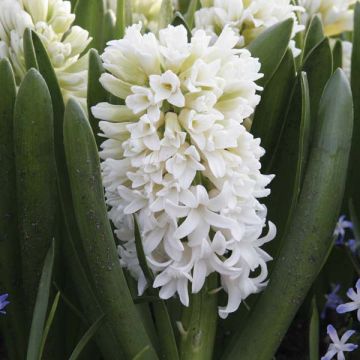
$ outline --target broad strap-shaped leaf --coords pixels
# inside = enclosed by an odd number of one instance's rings
[[[93,286],[88,278],[88,270],[86,273],[74,244],[74,239],[68,234],[63,234],[63,245],[64,258],[68,260],[65,262],[66,269],[71,276],[73,282],[76,288],[76,295],[79,300],[83,313],[87,324],[93,324],[103,313],[101,307],[93,289]],[[103,357],[108,360],[116,360],[123,357],[119,344],[109,324],[105,322],[98,330],[95,341],[99,348]],[[76,309],[75,312],[79,313]]]
[[[38,66],[38,70],[44,79],[46,83],[50,93],[52,104],[54,117],[54,132],[55,150],[58,166],[64,163],[63,156],[63,143],[62,128],[64,108],[64,103],[61,91],[56,74],[50,60],[46,50],[38,35],[33,31],[31,31],[33,47],[34,49]],[[59,169],[61,174],[62,170],[63,169]]]
[[[318,44],[308,55],[305,60],[303,66],[303,70],[307,75],[309,85],[310,101],[310,110],[311,120],[310,131],[311,137],[314,132],[317,120],[320,99],[325,86],[332,73],[333,66],[332,61],[332,52],[330,47],[329,40],[326,38]]]
[[[187,11],[189,6],[189,0],[178,0],[178,6],[179,10],[182,14],[186,14]]]
[[[32,32],[30,28],[26,28],[24,34],[23,41],[24,53],[25,65],[27,70],[29,70],[32,68],[39,70],[39,66],[38,65],[36,56],[34,46],[32,39]]]
[[[343,71],[339,69],[332,76],[328,82],[323,93],[319,109],[319,118],[303,185],[293,218],[286,235],[283,247],[274,268],[269,285],[253,308],[249,318],[240,333],[229,348],[224,359],[237,359],[240,352],[242,360],[267,360],[273,357],[293,319],[321,268],[330,246],[333,232],[342,201],[350,149],[353,125],[353,112],[352,98],[350,86]]]
[[[287,50],[286,54],[276,72],[262,93],[261,102],[256,108],[251,129],[251,131],[256,138],[260,138],[262,147],[267,151],[261,160],[263,169],[268,173],[271,160],[274,156],[275,151],[282,131],[284,127],[284,121],[291,97],[291,93],[294,86],[295,78],[295,65],[293,56],[291,50]]]
[[[116,248],[107,214],[103,191],[98,152],[89,122],[79,104],[73,98],[67,104],[64,123],[64,140],[67,164],[70,178],[71,190],[77,223],[79,228],[84,251],[84,255],[95,289],[95,294],[99,294],[98,300],[102,309],[106,315],[106,321],[110,325],[117,340],[126,357],[132,358],[144,347],[149,346],[148,359],[158,359],[135,308],[120,265]]]
[[[310,108],[307,78],[305,73],[301,73],[298,78],[292,96],[288,112],[285,119],[285,128],[280,138],[279,145],[275,153],[270,172],[276,175],[270,186],[271,190],[271,195],[265,200],[268,208],[268,218],[277,225],[277,237],[275,241],[269,243],[267,248],[274,261],[268,265],[272,268],[277,260],[279,252],[284,242],[284,237],[291,221],[300,191],[303,169],[305,165],[305,158],[308,151],[308,135],[310,118],[309,109]]]
[[[50,296],[50,292],[52,276],[55,258],[55,241],[53,240],[46,256],[38,289],[34,311],[32,320],[28,346],[26,360],[36,360],[40,359],[41,350],[41,346],[46,318],[47,309]]]
[[[98,121],[92,114],[91,108],[99,103],[108,101],[109,95],[103,87],[99,81],[100,77],[105,71],[103,67],[101,59],[98,53],[95,49],[91,49],[89,53],[89,64],[88,83],[87,102],[89,118],[90,124],[98,146],[98,148],[103,140],[98,135],[100,131],[98,124]]]
[[[100,51],[103,43],[103,33],[104,23],[105,9],[105,5],[103,0],[78,0],[75,9],[75,24],[87,30],[92,38],[91,46],[96,49]]]
[[[54,70],[45,48],[37,34],[32,31],[32,39],[37,61],[39,67],[39,71],[45,80],[50,92],[52,102],[54,123],[54,135],[55,151],[57,170],[57,181],[61,207],[63,224],[67,231],[68,236],[70,236],[74,239],[78,239],[80,237],[75,218],[72,202],[69,182],[64,150],[63,127],[64,111],[65,107],[60,87]],[[79,242],[73,242],[77,249],[78,253],[82,253],[83,251]],[[87,269],[85,263],[83,263],[84,268]]]
[[[190,0],[189,3],[186,14],[185,15],[186,23],[187,23],[189,28],[192,29],[194,26],[194,15],[196,11],[199,4],[199,0]]]
[[[308,54],[326,37],[324,35],[322,21],[318,15],[316,15],[312,18],[306,33],[304,43],[305,43],[302,55],[303,59],[305,59]]]
[[[265,76],[258,81],[260,86],[265,86],[274,74],[282,60],[288,47],[292,32],[293,24],[293,19],[287,19],[280,23],[273,25],[262,33],[247,46],[253,57],[259,58],[261,65],[261,71]]]
[[[26,306],[27,314],[30,319],[35,301],[38,284],[44,260],[55,231],[58,202],[56,178],[56,168],[54,144],[53,112],[50,94],[45,81],[36,69],[30,69],[20,86],[15,105],[14,120],[14,134],[18,214],[23,278],[23,283],[27,302]]]
[[[11,305],[7,310],[7,314],[1,321],[1,325],[3,330],[4,341],[8,354],[11,359],[20,359],[26,351],[27,331],[24,325],[25,320],[24,305],[25,302],[21,284],[22,273],[21,273],[20,248],[18,232],[16,195],[16,176],[14,146],[13,132],[14,128],[13,123],[13,118],[16,94],[16,85],[14,75],[10,63],[6,58],[0,61],[0,82],[1,86],[0,95],[0,184],[0,262],[1,266],[0,277],[0,287],[2,292],[10,293]]]
[[[101,48],[102,52],[105,48],[107,43],[115,38],[116,24],[116,19],[112,11],[108,10],[105,14],[104,20],[103,41]]]
[[[165,28],[170,24],[172,23],[174,15],[173,12],[174,12],[172,0],[162,0],[160,12],[158,16],[158,30]]]
[[[333,71],[334,71],[338,68],[342,68],[342,55],[343,51],[342,46],[342,41],[339,39],[338,38],[335,42],[335,43],[332,50],[333,58]]]

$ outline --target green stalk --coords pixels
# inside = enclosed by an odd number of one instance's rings
[[[152,305],[157,333],[160,341],[161,353],[161,358],[165,359],[178,360],[179,358],[175,337],[170,318],[165,302],[159,299],[158,292],[150,286],[149,294],[155,297],[156,301],[154,301]],[[135,215],[134,217],[136,250],[140,265],[148,284],[153,284],[154,280],[153,274],[147,263],[146,256],[143,249],[141,235]]]
[[[70,100],[66,107],[64,123],[64,141],[66,157],[76,218],[79,229],[84,250],[84,255],[95,287],[95,291],[102,309],[105,315],[105,320],[110,326],[126,358],[131,359],[141,354],[141,359],[158,359],[139,316],[135,308],[120,265],[115,244],[106,209],[100,171],[100,166],[96,143],[89,123],[79,104],[74,100]]]
[[[15,105],[14,122],[14,135],[16,170],[16,182],[21,254],[23,283],[26,300],[25,307],[29,321],[31,318],[44,261],[54,235],[55,229],[57,206],[56,170],[54,149],[53,116],[50,93],[44,80],[37,70],[30,69],[20,86]]]
[[[216,293],[211,293],[211,291],[217,288],[218,284],[217,276],[214,272],[207,279],[203,287],[199,293],[190,295],[190,306],[184,309],[181,322],[183,333],[182,333],[180,349],[180,358],[183,360],[208,360],[212,359],[213,350],[216,332],[218,314],[217,311],[217,297]]]
[[[298,309],[323,265],[323,261],[327,254],[338,214],[342,201],[351,142],[353,123],[352,97],[350,87],[345,75],[342,70],[337,70],[329,80],[324,91],[320,104],[318,121],[303,186],[294,216],[267,288],[253,308],[249,318],[228,348],[223,358],[227,360],[237,359],[246,360],[268,360],[273,357]]]
[[[319,325],[320,321],[319,319],[319,315],[316,302],[316,296],[314,296],[312,300],[311,311],[311,316],[309,330],[309,359],[312,360],[318,360],[319,358]]]
[[[125,35],[125,30],[127,26],[131,25],[132,20],[131,5],[131,1],[129,0],[118,0],[117,3],[116,19],[115,38],[120,39]]]
[[[15,161],[13,137],[13,115],[16,93],[16,86],[13,72],[10,64],[8,60],[4,59],[0,61],[0,83],[2,89],[0,99],[0,197],[0,293],[9,293],[10,304],[7,309],[7,316],[1,321],[5,343],[8,352],[11,359],[21,359],[26,347],[26,339],[27,335],[24,326],[24,296],[21,284],[21,275],[20,248],[17,227],[16,188],[16,180]]]

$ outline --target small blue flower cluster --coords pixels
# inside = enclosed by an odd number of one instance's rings
[[[326,297],[326,302],[323,310],[321,314],[321,318],[324,319],[326,314],[327,309],[335,310],[340,314],[355,311],[357,311],[357,318],[360,322],[360,279],[356,282],[355,289],[351,288],[347,291],[347,296],[351,301],[343,304],[343,302],[338,293],[340,289],[340,284],[332,285],[332,290]],[[332,360],[336,355],[338,360],[343,360],[345,358],[344,352],[351,352],[358,348],[358,344],[346,343],[355,332],[354,330],[347,330],[340,339],[333,325],[327,325],[327,332],[332,342],[329,346],[327,353],[320,360]],[[356,253],[357,247],[357,242],[353,239],[345,241],[346,229],[353,230],[353,225],[351,222],[346,220],[344,215],[339,218],[339,219],[334,232],[334,236],[336,237],[335,244],[338,246],[348,246],[352,253]]]
[[[4,310],[9,303],[10,303],[7,299],[9,295],[7,294],[2,294],[4,295],[0,295],[0,313],[2,314],[6,314],[6,311]]]

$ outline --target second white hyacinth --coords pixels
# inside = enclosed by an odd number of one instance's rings
[[[46,49],[58,79],[65,102],[70,97],[76,97],[85,107],[87,90],[88,64],[88,58],[82,55],[91,40],[87,31],[78,26],[72,26],[76,16],[71,12],[71,2],[62,0],[0,0],[0,58],[6,57],[10,59],[16,75],[20,80],[25,76],[26,70],[24,54],[23,36],[26,28],[30,28],[37,33]]]
[[[134,25],[127,29],[124,39],[110,42],[102,57],[106,71],[100,80],[105,89],[115,96],[124,100],[125,105],[101,103],[91,109],[94,115],[101,120],[100,127],[106,139],[102,145],[102,168],[107,201],[110,208],[110,217],[116,228],[116,234],[120,241],[119,252],[122,263],[138,281],[138,290],[140,295],[148,285],[160,289],[159,296],[166,300],[177,293],[183,305],[189,305],[189,288],[193,294],[201,290],[208,275],[217,271],[221,282],[220,286],[228,293],[228,303],[219,309],[220,316],[225,317],[236,310],[245,297],[260,290],[266,285],[267,269],[266,262],[272,258],[260,248],[264,243],[273,239],[276,231],[271,222],[266,236],[262,235],[266,227],[266,207],[257,200],[270,194],[266,187],[273,177],[261,174],[260,158],[264,153],[259,139],[254,139],[241,123],[253,113],[260,99],[256,82],[261,76],[259,63],[246,49],[235,49],[239,39],[230,28],[225,28],[215,43],[211,45],[209,36],[202,30],[195,31],[190,41],[184,26],[170,26],[160,31],[158,39],[153,33],[141,34],[141,25]],[[136,252],[133,217],[137,216],[148,265],[155,274],[154,284],[147,284],[139,264]]]

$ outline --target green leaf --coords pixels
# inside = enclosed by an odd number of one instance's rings
[[[186,23],[187,23],[189,28],[192,29],[194,25],[194,15],[197,9],[199,2],[198,0],[190,0],[190,2],[186,13],[185,16]]]
[[[189,5],[189,0],[178,0],[178,6],[181,13],[184,14],[187,12]]]
[[[328,38],[325,38],[310,52],[305,60],[303,67],[303,71],[307,73],[310,96],[310,113],[311,117],[310,134],[313,134],[317,121],[318,112],[320,99],[325,86],[332,73],[332,54]]]
[[[89,118],[90,124],[92,128],[98,147],[99,147],[103,139],[98,136],[100,129],[98,125],[98,121],[92,114],[91,108],[96,105],[102,102],[107,102],[109,97],[108,93],[103,87],[99,81],[100,77],[105,71],[103,67],[101,59],[98,53],[95,49],[91,49],[89,53],[89,62],[88,83],[87,102]]]
[[[160,12],[158,16],[158,30],[165,28],[170,24],[172,23],[173,19],[173,12],[174,12],[172,0],[162,0]]]
[[[106,315],[102,315],[96,322],[92,324],[92,325],[86,332],[83,336],[80,341],[75,348],[69,358],[69,360],[76,360],[80,357],[81,353],[84,349],[86,346],[95,335],[104,322],[105,316]]]
[[[64,258],[67,259],[66,264],[65,264],[75,286],[77,298],[80,303],[86,319],[86,323],[91,324],[96,321],[103,312],[94,292],[90,281],[87,276],[88,272],[85,272],[84,268],[73,242],[72,236],[66,235],[63,240],[64,245],[63,249],[64,253]],[[106,323],[99,329],[95,340],[103,357],[107,360],[116,360],[123,357],[123,355],[116,338],[114,335],[112,330],[108,323]],[[71,302],[64,300],[72,308]],[[80,313],[76,310],[75,308],[75,313]],[[81,313],[79,317],[84,317]],[[83,257],[83,252],[81,252],[81,256]]]
[[[44,332],[44,327],[50,294],[51,281],[52,277],[55,255],[55,241],[53,240],[46,256],[40,281],[33,315],[26,358],[26,360],[39,360],[41,352],[41,345]]]
[[[267,250],[275,260],[268,266],[273,267],[284,242],[284,237],[289,226],[298,198],[300,191],[302,175],[308,146],[308,135],[310,119],[309,108],[310,105],[307,79],[305,73],[301,73],[298,79],[292,95],[289,110],[286,116],[285,127],[280,139],[279,146],[275,154],[270,172],[276,175],[270,186],[272,195],[268,197],[266,203],[268,207],[268,218],[277,225],[277,239],[267,245]]]
[[[100,51],[103,43],[103,30],[105,11],[105,5],[103,0],[78,0],[76,5],[75,12],[75,24],[87,30],[92,38],[91,46]]]
[[[308,54],[326,37],[324,35],[322,21],[318,15],[315,15],[311,20],[311,21],[306,33],[304,43],[305,41],[304,49],[302,55],[303,58],[305,59]]]
[[[53,115],[50,93],[44,80],[37,70],[31,68],[25,77],[20,86],[15,105],[14,120],[14,141],[15,151],[18,216],[20,235],[21,254],[24,290],[27,301],[26,306],[27,314],[30,319],[32,313],[42,266],[55,231],[56,221],[56,215],[58,204],[56,180],[56,167],[54,150]]]
[[[173,19],[171,24],[174,26],[177,26],[182,25],[186,28],[187,32],[188,41],[190,42],[192,37],[191,30],[184,17],[178,10],[175,14],[174,19]]]
[[[69,182],[64,150],[63,127],[64,111],[65,107],[60,87],[54,70],[45,48],[37,34],[32,31],[32,38],[36,56],[40,72],[46,82],[50,92],[53,107],[55,151],[57,170],[57,180],[64,228],[67,236],[77,239],[80,237],[78,228],[76,223],[71,196],[70,186]],[[79,242],[74,242],[78,252],[82,254],[83,250]],[[82,263],[87,272],[86,265],[81,257]]]
[[[31,29],[27,28],[26,27],[24,34],[23,41],[24,53],[25,65],[27,70],[29,70],[32,68],[34,68],[38,70],[39,68],[37,61],[34,47],[32,39],[32,33]]]
[[[50,93],[53,110],[55,151],[59,174],[64,174],[63,167],[65,162],[63,156],[63,140],[62,129],[64,109],[64,103],[60,87],[53,67],[46,50],[39,37],[33,30],[31,34],[39,71],[46,83]]]
[[[274,74],[282,60],[288,47],[291,36],[293,25],[293,19],[288,19],[280,23],[273,25],[262,33],[247,46],[253,57],[259,58],[261,65],[261,71],[265,76],[258,81],[258,85],[265,86]]]
[[[334,71],[338,68],[342,68],[342,41],[338,39],[335,42],[335,44],[332,51],[333,57],[333,71]]]
[[[319,328],[320,330],[319,321],[319,315],[317,306],[316,301],[316,297],[314,296],[312,300],[311,311],[311,316],[309,330],[309,360],[318,360],[319,358]]]
[[[284,126],[284,120],[289,103],[289,99],[295,80],[295,65],[291,50],[287,50],[286,54],[276,72],[264,90],[261,97],[261,102],[256,108],[252,125],[251,130],[255,138],[260,138],[262,147],[267,151],[261,160],[264,171],[268,173],[271,159],[274,155],[279,139]]]
[[[2,293],[9,293],[11,297],[11,305],[7,310],[7,314],[1,321],[2,330],[7,330],[2,332],[9,357],[12,359],[20,359],[26,351],[27,331],[24,325],[25,321],[24,304],[25,303],[21,283],[22,275],[21,271],[20,250],[18,231],[16,196],[16,176],[14,146],[13,129],[13,117],[16,94],[16,85],[14,75],[10,62],[6,59],[0,59],[0,82],[1,86],[0,107],[0,197],[0,286]]]
[[[237,359],[241,352],[241,360],[268,360],[273,357],[293,319],[320,270],[331,243],[332,235],[343,198],[353,125],[352,99],[350,86],[342,70],[337,70],[329,80],[324,91],[319,109],[319,120],[317,124],[315,136],[309,158],[304,182],[291,224],[285,238],[284,245],[276,263],[268,286],[253,308],[248,320],[239,333],[233,337],[233,342],[226,352],[224,359]]]
[[[72,312],[74,314],[80,319],[84,322],[86,322],[86,319],[82,312],[78,309],[76,305],[74,304],[73,303],[64,292],[58,285],[55,281],[54,283],[54,286],[59,293],[63,302]]]
[[[108,10],[105,14],[104,22],[104,26],[103,43],[101,49],[102,52],[105,48],[107,43],[115,38],[116,24],[116,19],[112,11]]]
[[[98,299],[102,309],[106,315],[106,319],[113,331],[126,357],[131,358],[146,346],[151,344],[135,308],[121,268],[107,213],[104,197],[98,152],[96,144],[88,121],[77,100],[71,99],[67,104],[64,123],[64,140],[67,164],[70,178],[71,190],[77,223],[79,228],[84,251],[83,255],[88,266],[90,275],[95,286],[95,294],[101,294]],[[148,354],[149,360],[158,358],[151,346]]]
[[[131,0],[117,0],[116,22],[115,34],[115,38],[119,39],[123,38],[123,37],[125,33],[125,28],[130,25],[131,25],[132,21],[131,2]]]
[[[43,358],[42,357],[46,342],[51,326],[53,322],[60,298],[60,292],[58,292],[55,297],[54,301],[51,308],[47,319],[46,322],[42,338],[41,345],[39,353],[39,359]]]
[[[360,214],[360,169],[358,165],[360,162],[360,4],[358,1],[355,6],[353,41],[353,46],[351,66],[351,84],[354,101],[354,133],[352,141],[352,146],[349,167],[347,190],[347,199],[351,198],[353,203],[354,208],[357,214]]]

